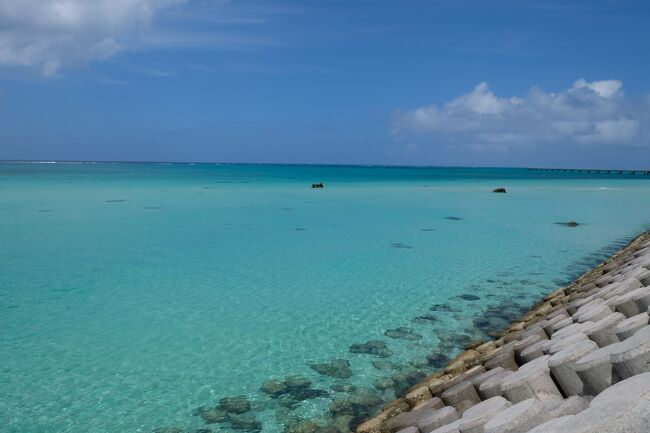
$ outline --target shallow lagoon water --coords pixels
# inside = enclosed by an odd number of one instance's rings
[[[349,359],[353,374],[345,383],[369,387],[395,371],[374,368],[373,360],[407,365],[435,352],[450,356],[461,350],[463,341],[484,336],[480,315],[503,305],[525,308],[544,294],[589,268],[650,224],[650,179],[625,175],[546,174],[517,169],[461,169],[179,164],[4,164],[0,165],[0,432],[150,432],[159,427],[175,426],[193,432],[205,425],[192,411],[199,406],[214,406],[221,397],[247,395],[265,432],[280,432],[285,426],[276,419],[277,402],[258,391],[264,381],[296,374],[309,378],[313,388],[327,390],[331,396],[298,403],[290,415],[305,418],[322,416],[337,393],[328,389],[335,379],[317,374],[307,363]],[[374,339],[384,340],[394,355],[384,358],[348,352],[351,344]],[[383,334],[388,330],[407,326],[422,339],[394,339]],[[582,223],[574,228],[553,224],[571,220]],[[310,190],[311,182],[325,182],[323,190]],[[507,187],[508,194],[492,194],[494,187]],[[380,394],[387,400],[394,395],[390,388]],[[214,431],[228,429],[228,424],[215,424]],[[412,319],[431,314],[436,321]]]

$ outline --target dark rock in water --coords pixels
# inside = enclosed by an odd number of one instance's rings
[[[349,422],[348,427],[351,432],[355,432],[359,426],[360,425],[364,422],[366,421],[367,416],[363,415],[365,416],[356,416],[352,418]]]
[[[294,231],[305,231],[308,229],[301,227],[296,227],[298,228],[294,228]]]
[[[449,362],[450,360],[448,356],[444,354],[440,353],[433,353],[435,354],[431,354],[426,357],[427,360],[430,365],[437,369],[446,366]]]
[[[311,382],[305,378],[301,376],[296,375],[292,375],[292,376],[287,377],[284,383],[290,388],[308,388],[311,384]]]
[[[276,380],[269,380],[271,381],[264,382],[261,387],[260,390],[265,393],[274,396],[280,395],[289,391],[289,386],[284,382]]]
[[[163,428],[158,428],[154,430],[153,429],[153,433],[183,433],[183,430],[180,429],[175,427],[161,427]]]
[[[346,393],[353,392],[358,388],[354,385],[349,384],[342,382],[334,382],[330,387],[330,389],[336,392],[342,392]]]
[[[415,368],[420,369],[421,369],[425,368],[429,366],[429,364],[428,360],[424,359],[415,359],[409,362],[409,364]]]
[[[474,301],[482,299],[479,296],[470,294],[462,294],[464,295],[460,295],[459,298],[465,300],[470,301]]]
[[[292,399],[299,401],[309,400],[311,399],[329,397],[329,393],[325,390],[320,389],[302,388],[292,389],[290,394]]]
[[[227,397],[219,399],[219,404],[217,408],[225,411],[231,414],[241,414],[249,411],[251,407],[249,402],[245,396],[237,396],[233,397]]]
[[[206,408],[197,414],[206,422],[204,423],[210,424],[224,422],[228,420],[227,413],[226,411],[218,408]]]
[[[497,188],[492,191],[495,193],[506,193],[506,189],[504,188]]]
[[[567,227],[576,227],[580,224],[574,221],[570,221],[568,222],[557,222],[554,224],[558,225],[561,225]]]
[[[289,425],[284,429],[284,433],[315,433],[321,426],[315,422],[311,420],[306,420],[304,421],[300,421]]]
[[[390,378],[379,378],[374,381],[374,387],[379,390],[384,390],[392,388],[394,385],[394,381]]]
[[[293,396],[289,394],[284,394],[277,397],[277,402],[280,407],[286,408],[290,410],[294,409],[299,405],[300,401],[293,398]]]
[[[437,318],[433,315],[429,314],[425,314],[425,315],[418,316],[412,319],[412,322],[419,324],[429,324],[437,321]]]
[[[455,309],[451,307],[446,304],[435,304],[429,308],[430,311],[443,312],[451,312],[453,313],[462,311]]]
[[[405,395],[408,389],[419,382],[427,376],[416,369],[412,368],[408,368],[395,374],[391,377],[395,384],[394,388],[395,392],[395,395],[399,397]]]
[[[262,430],[262,423],[256,419],[254,415],[250,413],[244,413],[242,414],[229,414],[229,420],[233,429],[239,430],[258,431]]]
[[[392,243],[390,246],[394,248],[401,249],[412,249],[412,246],[406,244],[400,243]]]
[[[380,370],[390,370],[395,369],[399,367],[398,364],[396,364],[390,361],[373,361],[372,364],[375,369]]]
[[[462,220],[462,218],[453,216],[449,216],[445,217],[445,219],[454,221],[458,221]]]
[[[349,361],[344,359],[337,359],[332,361],[323,363],[312,363],[307,365],[311,368],[322,375],[328,376],[340,379],[347,379],[352,376],[352,372]]]
[[[422,339],[422,336],[416,333],[413,329],[406,327],[399,327],[399,328],[387,330],[384,334],[388,337],[395,339],[414,340],[418,340]]]
[[[364,343],[356,343],[351,345],[349,349],[350,353],[359,354],[367,354],[376,356],[381,357],[387,357],[392,356],[393,352],[387,347],[386,343],[380,340],[370,340]]]
[[[322,182],[320,183],[313,183],[311,187],[312,189],[323,188],[324,188],[324,186]]]
[[[364,388],[359,388],[346,399],[332,401],[329,406],[330,413],[334,416],[344,415],[359,416],[367,416],[371,414],[383,404],[383,399],[372,390]]]
[[[116,203],[125,202],[128,200],[124,199],[114,199],[112,200],[106,200],[106,203]]]
[[[212,431],[213,430],[209,429],[201,428],[203,429],[199,429],[194,432],[196,433],[212,433]]]
[[[420,231],[425,232],[431,232],[436,230],[433,228],[423,228],[421,229],[420,230]]]

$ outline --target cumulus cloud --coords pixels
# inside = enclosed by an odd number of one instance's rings
[[[148,25],[155,14],[162,9],[186,2],[188,0],[0,0],[0,65],[21,66],[36,68],[46,76],[54,75],[62,68],[78,66],[92,60],[108,58],[126,47],[140,31]]]
[[[588,82],[581,78],[567,90],[556,93],[549,93],[533,87],[525,98],[513,97],[505,98],[495,95],[486,83],[480,83],[470,92],[449,101],[442,106],[432,105],[394,114],[393,131],[397,137],[416,134],[430,136],[436,143],[464,145],[476,147],[493,147],[503,149],[549,143],[560,144],[564,143],[650,146],[650,97],[640,101],[632,101],[625,98],[622,83],[616,80],[607,80]]]

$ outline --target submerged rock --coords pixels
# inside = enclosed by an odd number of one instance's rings
[[[296,401],[301,401],[319,398],[329,397],[329,393],[325,390],[320,389],[302,388],[299,388],[292,390],[290,394],[292,399]]]
[[[399,327],[399,328],[387,330],[384,334],[388,337],[395,339],[414,340],[418,340],[422,339],[422,336],[416,333],[412,328],[404,327]]]
[[[403,249],[412,249],[412,246],[406,244],[400,243],[392,243],[390,246],[394,248]]]
[[[440,353],[433,353],[435,354],[431,354],[426,357],[427,360],[430,365],[437,369],[445,366],[449,363],[450,359],[447,355]]]
[[[228,420],[227,411],[217,408],[201,408],[202,410],[197,414],[206,422],[204,423],[210,424],[224,422]]]
[[[426,314],[415,317],[412,321],[415,323],[423,324],[424,323],[429,323],[434,322],[438,320],[436,316],[431,314]]]
[[[217,408],[225,411],[231,414],[241,414],[247,412],[251,409],[250,403],[245,396],[241,396],[227,397],[219,399],[219,404]]]
[[[296,375],[292,375],[292,376],[287,377],[284,383],[290,388],[294,389],[299,388],[308,388],[311,384],[311,382],[305,378],[301,376]]]
[[[397,397],[405,395],[408,389],[419,382],[427,376],[418,370],[412,367],[408,367],[403,370],[395,374],[391,377],[395,384],[394,386],[395,394]]]
[[[183,430],[179,428],[175,427],[160,427],[162,428],[157,428],[153,430],[153,433],[183,433]]]
[[[449,216],[445,217],[445,219],[453,221],[458,221],[462,220],[462,218],[453,216]]]
[[[384,390],[389,389],[393,387],[395,383],[394,382],[391,378],[379,378],[374,381],[374,387],[379,390]]]
[[[277,396],[289,391],[289,386],[285,382],[277,380],[271,380],[263,383],[260,389],[263,392],[272,396]]]
[[[378,340],[370,340],[364,343],[356,343],[351,345],[349,349],[349,353],[360,354],[367,354],[376,356],[381,357],[388,357],[392,356],[393,352],[389,349],[384,341]]]
[[[499,188],[497,188],[492,191],[495,193],[506,193],[506,189],[501,187]]]
[[[320,363],[311,363],[307,365],[311,368],[322,375],[328,376],[340,379],[349,379],[352,375],[352,370],[350,366],[350,361],[343,359],[336,359],[330,362]]]
[[[441,312],[449,312],[456,313],[461,311],[456,309],[455,309],[450,306],[446,304],[435,304],[429,308],[430,311]]]
[[[375,391],[365,388],[358,388],[354,393],[350,394],[347,398],[339,400],[332,401],[329,406],[330,412],[335,417],[343,415],[360,416],[367,416],[372,413],[384,403],[382,398]]]
[[[354,385],[342,382],[334,382],[330,387],[330,389],[336,392],[344,392],[346,393],[353,392],[358,388]]]
[[[239,430],[258,431],[262,430],[262,423],[256,419],[254,415],[250,413],[244,413],[242,414],[229,414],[229,420],[233,429]]]
[[[377,361],[373,361],[372,364],[375,369],[380,370],[389,370],[396,369],[400,367],[399,364],[396,364],[390,361],[384,361],[381,360]]]
[[[567,227],[576,227],[580,224],[574,221],[570,221],[568,222],[557,222],[554,224],[558,225],[561,225]]]
[[[479,296],[471,294],[464,294],[459,296],[457,296],[461,299],[469,301],[474,301],[482,299]]]
[[[429,363],[427,359],[414,359],[409,362],[409,364],[415,368],[420,369],[425,368],[429,366]]]

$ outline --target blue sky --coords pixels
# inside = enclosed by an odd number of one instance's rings
[[[330,1],[117,0],[0,0],[0,159],[121,160],[519,166],[650,167],[650,5],[643,1],[523,1],[418,0]]]

